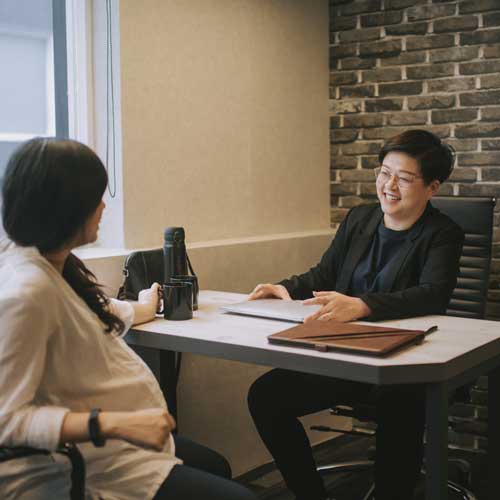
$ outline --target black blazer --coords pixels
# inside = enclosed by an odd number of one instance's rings
[[[372,315],[366,319],[374,320],[407,317],[430,314],[444,314],[456,284],[460,258],[464,236],[462,229],[448,217],[435,208],[429,203],[422,217],[411,228],[403,246],[390,263],[388,289],[383,292],[363,294],[360,298],[372,309]],[[370,204],[351,209],[340,226],[330,246],[317,265],[305,273],[280,282],[289,292],[293,299],[304,299],[312,297],[312,292],[330,290],[348,295],[353,272],[374,237],[378,225],[384,215],[379,204]]]

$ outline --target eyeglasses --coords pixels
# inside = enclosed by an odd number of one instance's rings
[[[384,166],[381,166],[374,169],[375,176],[378,181],[385,183],[389,181],[393,176],[400,189],[406,189],[410,187],[413,183],[416,178],[422,178],[422,176],[410,173],[404,172],[400,174],[393,173],[390,169]]]

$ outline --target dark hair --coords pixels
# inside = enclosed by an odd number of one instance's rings
[[[73,140],[60,140],[53,138],[34,138],[22,144],[10,157],[4,176],[2,190],[3,200],[2,213],[3,225],[8,236],[17,244],[23,246],[34,246],[42,253],[58,250],[74,238],[98,207],[107,185],[107,173],[102,163],[95,153],[85,145]],[[106,326],[106,332],[114,331],[121,333],[125,327],[123,321],[108,311],[109,300],[103,292],[94,275],[75,255],[70,254],[66,260],[62,276]]]
[[[402,152],[413,158],[418,162],[424,183],[428,185],[434,180],[438,180],[442,183],[449,177],[453,169],[454,163],[454,149],[450,145],[443,143],[439,137],[432,133],[424,130],[410,130],[402,133],[387,140],[382,147],[379,154],[379,161],[381,165],[385,157],[388,153],[395,151]]]

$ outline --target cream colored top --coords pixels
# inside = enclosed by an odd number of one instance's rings
[[[155,377],[144,363],[120,337],[104,333],[104,325],[47,260],[34,248],[20,247],[5,239],[0,244],[0,446],[26,446],[56,450],[63,419],[67,411],[87,411],[96,407],[110,411],[126,411],[167,406]],[[96,448],[90,443],[79,444],[86,463],[86,478],[87,498],[126,499],[151,499],[176,463],[182,463],[175,456],[174,442],[171,436],[163,452],[147,451],[119,440],[109,440],[104,448]],[[67,484],[60,486],[61,474],[53,474],[69,467],[55,455],[39,456],[6,462],[0,466],[0,499],[19,498],[15,493],[34,478],[39,479],[32,488],[47,488],[48,496],[37,490],[38,498],[60,498],[53,489],[68,488]],[[126,332],[132,324],[134,312],[130,304],[111,299],[111,308],[126,324]]]

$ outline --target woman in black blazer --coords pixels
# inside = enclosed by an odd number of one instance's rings
[[[433,134],[422,130],[411,130],[390,139],[382,146],[379,156],[380,166],[375,169],[378,204],[360,206],[350,210],[320,262],[306,273],[292,277],[277,284],[259,284],[252,293],[250,299],[277,297],[285,300],[305,298],[305,303],[322,305],[320,310],[305,320],[328,321],[376,320],[444,313],[455,285],[464,232],[453,221],[433,207],[430,201],[451,173],[454,161],[452,149]],[[376,386],[275,368],[256,380],[250,389],[248,399],[251,414],[260,435],[297,500],[324,500],[328,497],[322,481],[316,470],[309,442],[298,417],[325,409],[337,404],[375,404],[377,409],[377,442],[375,479],[377,500],[411,500],[423,457],[424,393],[421,385]]]

